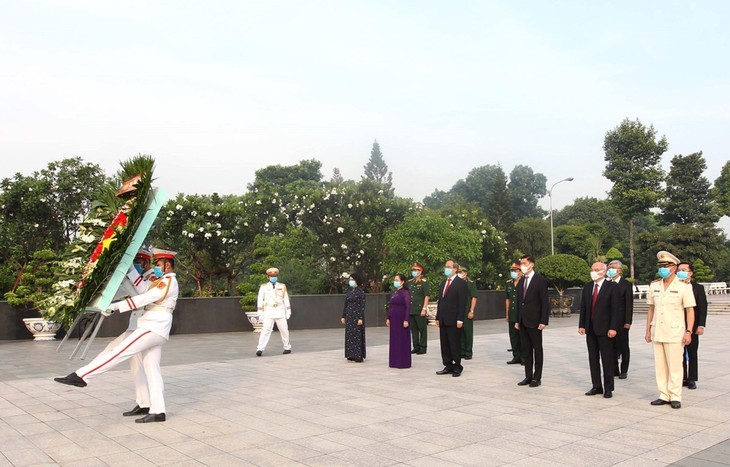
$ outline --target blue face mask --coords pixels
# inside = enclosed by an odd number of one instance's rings
[[[269,281],[274,284],[277,283],[278,279],[278,277],[274,276],[270,277],[269,276]]]
[[[612,278],[616,276],[618,272],[617,269],[613,268],[609,268],[606,275],[608,278]]]
[[[412,271],[411,274],[413,278],[416,278],[419,274],[419,272],[417,271]]]
[[[454,269],[446,267],[444,269],[444,275],[448,277],[452,276],[453,270]]]
[[[399,281],[394,281],[393,283],[393,287],[397,289],[401,287],[401,282]]]
[[[356,287],[357,284],[356,283],[354,280],[349,280],[348,285],[352,288]]]
[[[138,264],[135,264],[133,265],[138,274],[142,274],[143,270],[142,265]]]
[[[688,271],[679,271],[676,273],[677,277],[681,280],[685,280],[688,279],[689,275]]]
[[[510,277],[514,280],[515,280],[519,277],[518,272],[514,271],[511,271],[510,273]]]
[[[662,267],[658,268],[658,273],[661,278],[666,278],[670,276],[671,274],[671,272],[669,268],[667,267]]]
[[[163,276],[163,272],[161,267],[159,266],[154,266],[153,270],[153,274],[157,277],[160,278]]]

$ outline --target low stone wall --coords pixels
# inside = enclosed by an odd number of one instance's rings
[[[241,308],[238,297],[222,297],[218,298],[179,298],[174,315],[172,334],[185,334],[252,331],[252,327]],[[291,297],[292,314],[289,324],[291,330],[337,328],[342,326],[340,322],[344,301],[344,295],[304,295]],[[22,323],[22,318],[39,316],[36,312],[15,310],[6,302],[0,302],[0,340],[30,339],[32,336]],[[492,319],[504,319],[505,291],[480,291],[475,314],[475,320]],[[366,300],[366,316],[365,321],[368,326],[385,326],[385,304],[389,294],[368,294]],[[99,337],[112,337],[121,334],[128,326],[128,314],[115,314],[105,320],[99,332]],[[579,310],[580,290],[574,289],[567,292],[576,298],[572,308],[575,313]]]

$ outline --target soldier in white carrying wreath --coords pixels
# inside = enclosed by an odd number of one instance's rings
[[[263,326],[258,343],[256,355],[261,356],[267,345],[275,323],[281,336],[284,351],[283,354],[291,354],[291,349],[287,320],[290,318],[291,310],[287,288],[285,284],[278,282],[279,270],[274,267],[267,269],[266,273],[269,278],[269,282],[261,285],[259,290],[257,302],[257,309],[259,317],[263,319]]]
[[[144,308],[144,313],[137,319],[137,328],[109,352],[102,352],[90,363],[65,377],[55,378],[56,382],[85,388],[88,381],[136,355],[141,355],[143,371],[140,377],[138,391],[148,391],[150,407],[136,406],[128,415],[146,415],[134,421],[138,423],[161,422],[166,420],[163,392],[164,386],[160,370],[161,347],[169,338],[173,315],[179,293],[179,289],[174,270],[175,252],[152,248],[154,260],[154,273],[158,278],[150,286],[146,292],[111,304],[108,310],[102,312],[107,316],[116,311],[123,312]]]

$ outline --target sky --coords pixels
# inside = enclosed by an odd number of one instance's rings
[[[672,156],[702,151],[707,161],[706,177],[713,182],[730,155],[724,135],[730,127],[730,66],[725,47],[730,43],[730,1],[597,1],[316,1],[170,1],[0,0],[0,178],[41,169],[49,162],[77,155],[113,174],[120,161],[141,152],[156,157],[158,183],[173,193],[243,193],[258,169],[274,164],[290,165],[304,159],[319,159],[326,180],[337,166],[346,179],[360,179],[374,140],[378,140],[398,195],[420,201],[436,189],[447,190],[474,167],[499,163],[508,174],[516,164],[526,165],[547,177],[548,186],[567,177],[575,178],[554,188],[552,201],[555,210],[583,196],[604,198],[611,185],[602,175],[605,164],[602,146],[605,135],[627,117],[655,127],[670,143],[662,162],[667,170]]]

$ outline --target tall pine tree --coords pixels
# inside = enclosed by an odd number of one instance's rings
[[[392,187],[392,173],[388,171],[388,167],[384,160],[379,143],[375,140],[372,147],[370,159],[364,167],[364,171],[363,180],[370,180],[375,182],[390,190]]]
[[[707,167],[701,151],[686,156],[678,155],[672,159],[669,173],[666,182],[666,191],[665,198],[661,204],[662,209],[661,220],[667,224],[713,224],[719,220],[713,201],[708,195],[710,191],[710,183],[703,173]]]

